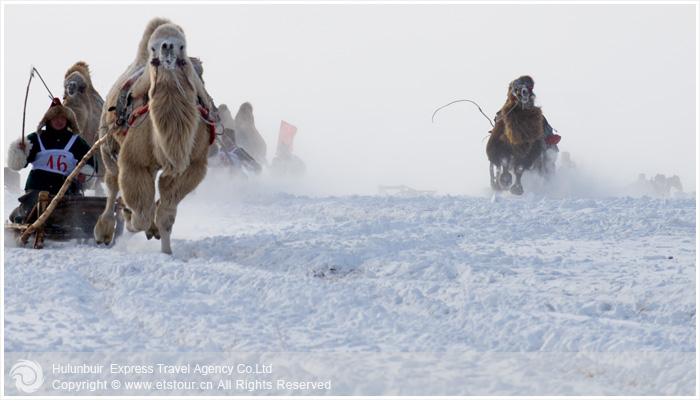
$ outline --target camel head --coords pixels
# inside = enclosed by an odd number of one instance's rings
[[[86,80],[83,75],[78,72],[74,72],[64,80],[64,101],[67,97],[76,95],[79,93],[85,93],[87,86]]]
[[[184,33],[178,26],[171,24],[165,24],[158,27],[151,36],[149,42],[149,54],[152,66],[162,66],[169,70],[174,70],[176,66],[185,64],[189,61],[186,51],[186,42]]]
[[[521,103],[523,109],[530,109],[534,107],[534,101],[536,96],[533,91],[534,85],[534,80],[529,76],[525,75],[520,77],[512,82],[509,87],[509,96],[512,95],[515,99],[517,101]]]

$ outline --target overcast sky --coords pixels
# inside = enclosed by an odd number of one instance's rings
[[[458,103],[440,111],[431,124],[431,115],[439,107],[457,99],[473,99],[491,118],[504,103],[508,82],[526,73],[534,78],[537,103],[562,138],[560,145],[589,177],[619,184],[632,183],[640,173],[679,175],[686,191],[696,190],[697,118],[697,4],[666,5],[528,4],[385,5],[295,4],[286,5],[58,4],[25,5],[3,2],[2,111],[3,161],[10,141],[21,135],[23,101],[31,65],[37,68],[55,96],[61,96],[64,72],[79,59],[90,64],[94,84],[103,97],[133,59],[146,24],[154,17],[167,17],[184,29],[188,42],[188,54],[203,59],[207,89],[218,104],[225,103],[235,112],[245,100],[253,105],[256,125],[268,144],[268,160],[273,158],[281,119],[298,127],[294,151],[308,164],[307,180],[338,193],[376,194],[378,185],[402,185],[456,195],[482,193],[488,186],[488,162],[484,151],[490,124],[470,103]],[[26,134],[32,133],[49,104],[47,92],[37,78],[31,85],[27,110]]]

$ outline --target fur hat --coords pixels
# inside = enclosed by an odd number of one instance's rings
[[[77,122],[77,118],[75,114],[70,108],[63,106],[58,98],[54,98],[49,109],[45,114],[42,119],[37,128],[37,134],[40,134],[41,129],[48,124],[51,119],[60,116],[64,116],[67,120],[67,126],[74,134],[79,135],[79,127]]]

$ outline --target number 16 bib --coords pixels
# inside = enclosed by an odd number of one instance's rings
[[[72,146],[77,138],[77,135],[73,135],[64,149],[45,149],[42,141],[40,135],[36,135],[41,149],[37,154],[36,159],[32,162],[33,166],[33,169],[43,170],[52,172],[67,176],[71,173],[76,166],[78,162],[74,156],[69,150]]]

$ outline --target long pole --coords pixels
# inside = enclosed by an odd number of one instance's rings
[[[26,111],[27,103],[30,86],[32,79],[34,76],[35,67],[34,69],[33,65],[30,71],[30,76],[26,90],[25,98],[24,103],[23,117],[22,126],[22,141],[20,144],[20,148],[23,152],[25,149],[25,131]]]

